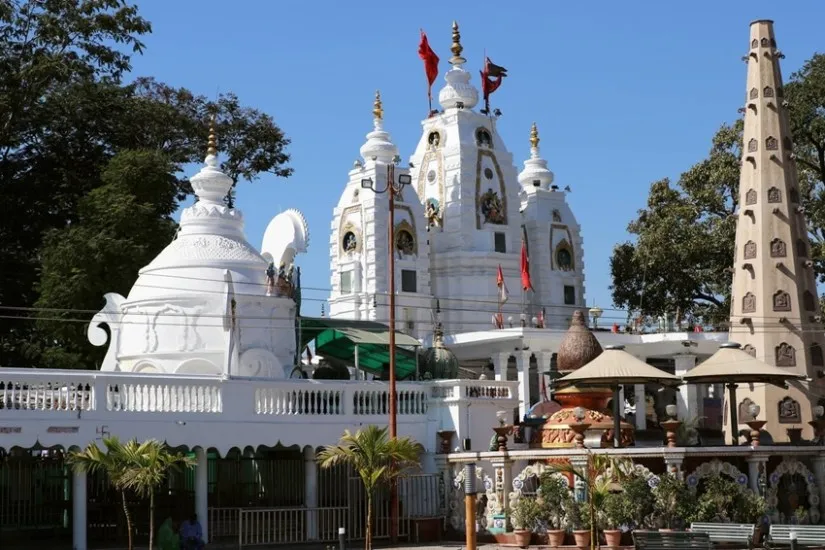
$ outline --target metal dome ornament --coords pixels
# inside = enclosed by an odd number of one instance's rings
[[[569,372],[580,368],[600,355],[603,351],[600,344],[587,325],[583,313],[577,309],[573,314],[570,326],[559,347],[557,358],[558,371],[563,372]]]
[[[440,304],[437,300],[434,318],[433,346],[426,351],[424,355],[424,375],[429,374],[432,379],[457,379],[459,363],[455,355],[444,345],[443,338],[443,328],[439,319],[440,311]]]

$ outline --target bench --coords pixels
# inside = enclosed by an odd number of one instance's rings
[[[685,531],[644,531],[638,530],[633,532],[634,547],[638,550],[674,550],[691,549],[712,550],[713,546],[708,533]]]
[[[825,526],[817,525],[787,525],[771,524],[769,532],[766,546],[771,547],[791,544],[791,533],[795,533],[797,544],[801,546],[825,546]]]
[[[710,540],[714,543],[731,543],[744,546],[752,549],[754,541],[755,525],[751,524],[715,523],[691,523],[691,532],[700,533],[708,533]]]

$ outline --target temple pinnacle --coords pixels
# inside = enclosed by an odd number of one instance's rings
[[[216,119],[216,115],[212,113],[210,120],[208,140],[207,155],[216,156],[217,154],[217,141],[215,129]]]
[[[379,90],[376,90],[374,104],[372,112],[376,120],[383,120],[383,111],[381,98]]]
[[[530,140],[531,148],[537,148],[539,144],[540,140],[538,130],[535,121],[532,125],[530,133]]]
[[[463,48],[460,42],[461,38],[458,25],[456,21],[453,21],[452,26],[452,40],[451,51],[453,55],[449,61],[453,65],[461,65],[467,62],[461,55]]]

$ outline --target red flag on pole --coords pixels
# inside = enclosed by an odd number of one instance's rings
[[[492,63],[488,56],[486,57],[484,68],[481,72],[481,77],[483,97],[485,104],[485,110],[489,111],[489,96],[500,87],[503,78],[507,76],[507,69]]]
[[[505,283],[501,266],[499,264],[497,274],[497,281],[496,283],[499,290],[499,305],[504,304],[508,300],[509,296],[509,292]]]
[[[522,238],[521,255],[521,276],[522,288],[524,291],[533,289],[529,271],[529,260],[527,246],[525,238],[523,234]]]
[[[431,92],[432,86],[436,79],[438,74],[438,68],[439,58],[429,45],[427,37],[424,31],[420,30],[420,41],[418,53],[420,58],[424,61],[424,66],[428,84],[428,97],[431,102]]]

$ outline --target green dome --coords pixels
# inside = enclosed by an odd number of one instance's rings
[[[443,334],[439,327],[435,332],[433,342],[433,347],[428,349],[424,354],[423,359],[423,373],[428,374],[434,379],[454,379],[458,377],[458,371],[459,363],[455,355],[447,348],[443,345]]]

